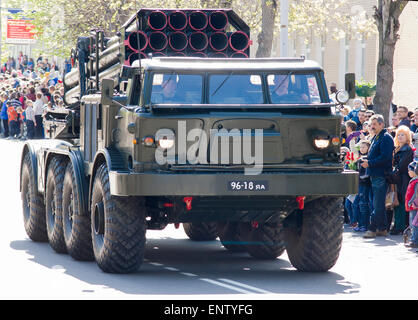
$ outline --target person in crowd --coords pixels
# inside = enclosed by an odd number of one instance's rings
[[[366,171],[370,177],[373,197],[373,211],[372,211],[370,224],[368,230],[364,236],[364,238],[373,238],[377,236],[386,236],[387,232],[386,228],[387,226],[385,204],[386,194],[388,186],[386,179],[386,174],[392,170],[392,162],[393,158],[394,142],[392,137],[385,128],[385,122],[383,116],[378,114],[376,114],[370,118],[371,123],[370,130],[375,134],[368,154],[368,158],[363,160],[361,164],[362,167],[368,169]]]
[[[359,182],[359,190],[358,195],[359,201],[358,205],[359,207],[359,211],[358,226],[354,228],[354,231],[359,232],[366,232],[369,225],[371,209],[371,200],[372,198],[370,177],[367,172],[366,168],[362,167],[361,164],[364,159],[367,159],[367,157],[371,143],[369,140],[362,140],[358,143],[359,149],[359,153],[360,159],[358,160]]]
[[[359,127],[360,123],[359,117],[358,115],[360,111],[362,108],[362,100],[358,98],[357,98],[353,100],[353,108],[344,120],[346,121],[351,120],[353,120]]]
[[[366,114],[365,117],[366,115],[366,120],[369,120],[371,117],[372,116],[375,114],[373,110],[366,110]]]
[[[35,122],[36,124],[35,113],[33,107],[33,103],[30,99],[28,102],[27,100],[27,107],[25,111],[26,122],[27,136],[28,139],[34,139],[35,137]]]
[[[397,114],[399,119],[399,126],[403,125],[408,127],[409,129],[410,127],[410,119],[408,115],[409,111],[407,107],[403,106],[398,106],[397,110]]]
[[[409,211],[409,222],[411,230],[411,236],[410,240],[405,246],[412,248],[418,248],[418,217],[417,213],[418,207],[418,161],[412,161],[408,166],[408,173],[411,179],[408,186],[405,196],[405,208],[408,213]]]
[[[338,92],[337,88],[337,84],[335,83],[331,83],[330,88],[330,95],[329,95],[331,102],[336,103],[337,103],[336,96],[337,90]]]
[[[410,130],[414,133],[416,133],[418,128],[418,108],[415,108],[414,112],[414,116],[411,126],[410,125]]]
[[[352,147],[358,142],[356,141],[361,134],[361,132],[359,131],[357,131],[357,125],[354,121],[350,120],[349,120],[345,123],[346,129],[346,135],[347,137],[343,146],[347,147],[351,150],[353,150],[353,148]]]
[[[35,138],[39,139],[43,138],[44,133],[43,132],[43,118],[42,118],[44,107],[44,101],[42,100],[43,94],[39,92],[36,95],[36,100],[33,105],[34,112],[35,116]]]
[[[1,94],[0,116],[2,128],[2,136],[3,138],[7,138],[9,135],[8,117],[7,112],[7,108],[8,94],[4,92],[4,93]]]
[[[15,102],[19,102],[18,101],[12,98],[11,100],[7,102],[7,109],[9,125],[9,134],[12,139],[16,139],[18,137],[19,131],[19,116],[17,110],[18,107],[22,108],[21,107],[20,105]]]
[[[406,191],[410,178],[408,174],[408,165],[414,158],[414,152],[412,148],[412,136],[409,127],[401,125],[396,131],[394,142],[395,147],[393,161],[393,169],[388,178],[389,182],[396,185],[398,201],[399,201],[399,205],[394,208],[394,225],[389,234],[396,235],[401,234],[406,227],[405,223],[406,219],[405,202],[405,197]],[[392,221],[388,221],[389,225]]]

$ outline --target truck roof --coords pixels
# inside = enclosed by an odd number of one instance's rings
[[[136,60],[132,65],[132,67],[137,67],[141,66],[144,70],[166,72],[174,70],[193,71],[220,71],[224,70],[231,71],[239,71],[246,70],[262,72],[266,71],[295,70],[299,71],[306,70],[313,70],[322,71],[322,67],[317,62],[310,60],[306,60],[303,58],[208,58],[186,57],[156,57],[156,58]]]

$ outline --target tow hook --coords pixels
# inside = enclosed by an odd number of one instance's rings
[[[259,225],[260,224],[256,221],[252,221],[251,224],[252,228],[257,229]]]
[[[306,198],[305,196],[300,196],[296,197],[296,200],[298,204],[299,209],[302,210],[304,209],[304,202]]]
[[[187,211],[190,211],[192,208],[192,203],[193,197],[184,197],[183,200],[184,203],[185,201]]]

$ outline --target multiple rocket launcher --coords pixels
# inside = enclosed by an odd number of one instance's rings
[[[91,89],[97,90],[101,79],[108,78],[114,78],[116,88],[119,83],[119,75],[123,65],[130,66],[135,60],[153,57],[176,56],[208,57],[213,58],[248,58],[250,54],[250,29],[232,9],[183,10],[177,9],[141,9],[124,24],[120,33],[111,38],[105,38],[102,31],[96,31],[94,35],[87,37],[79,37],[77,43],[76,57],[78,61],[78,67],[73,68],[64,78],[65,94],[64,98],[66,105],[71,106],[77,105],[81,97]]]

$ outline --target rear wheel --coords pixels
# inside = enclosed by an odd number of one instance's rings
[[[25,230],[30,239],[34,241],[44,242],[48,241],[45,212],[45,207],[43,197],[38,192],[35,183],[35,175],[32,168],[30,153],[27,153],[24,158],[22,166],[21,177],[21,194],[24,224]]]
[[[212,222],[194,222],[190,223],[183,223],[183,228],[188,237],[192,240],[197,241],[212,241],[216,239],[217,237],[217,232],[216,223]]]
[[[341,198],[331,197],[324,197],[305,204],[304,210],[293,214],[285,225],[285,240],[287,253],[292,264],[296,268],[301,271],[316,272],[320,272],[327,271],[334,266],[338,258],[342,243],[343,235],[343,210],[341,206]]]
[[[275,259],[281,255],[285,250],[283,226],[278,222],[261,222],[254,226],[249,223],[242,223],[240,226],[240,231],[241,237],[244,241],[246,251],[253,257],[259,259]]]
[[[89,261],[94,260],[91,233],[91,223],[89,214],[83,211],[83,206],[79,194],[79,188],[82,188],[77,183],[73,166],[71,162],[69,162],[66,168],[63,187],[63,222],[64,238],[68,252],[75,260]]]
[[[219,238],[223,246],[228,250],[234,252],[245,252],[245,247],[239,237],[239,222],[233,222],[227,221],[229,222],[219,222],[217,225],[217,229]]]
[[[57,253],[65,253],[67,252],[64,238],[62,220],[62,198],[63,184],[65,169],[65,164],[62,158],[54,157],[51,161],[47,173],[46,194],[45,199],[47,232],[50,245]]]
[[[129,273],[137,271],[142,264],[145,250],[146,234],[146,212],[144,199],[139,197],[117,197],[110,194],[110,188],[108,170],[106,164],[102,164],[99,168],[94,179],[91,206],[91,229],[93,249],[95,258],[99,266],[103,271],[111,273]]]

